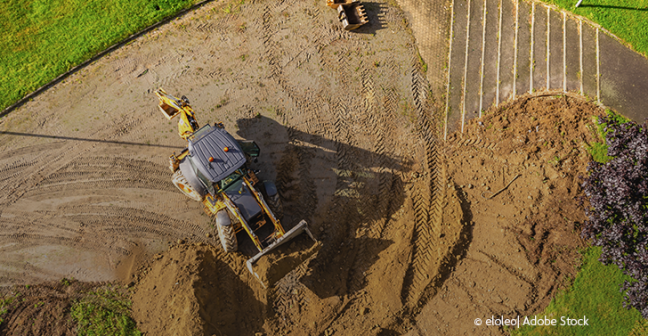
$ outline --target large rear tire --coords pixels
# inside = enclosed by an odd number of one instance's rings
[[[216,225],[218,229],[219,238],[222,246],[226,253],[238,251],[238,244],[235,230],[233,225],[221,226],[223,225]]]
[[[283,217],[283,205],[278,193],[276,195],[270,196],[267,197],[266,202],[268,206],[273,213],[276,219],[281,220]]]
[[[180,169],[178,169],[173,173],[172,177],[172,181],[175,186],[184,194],[188,197],[199,202],[202,201],[202,197],[189,183],[185,177]]]

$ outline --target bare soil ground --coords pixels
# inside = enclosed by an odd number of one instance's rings
[[[590,141],[585,118],[599,110],[576,98],[536,98],[519,100],[502,112],[495,111],[467,129],[470,143],[457,137],[446,146],[436,140],[439,129],[428,86],[404,14],[393,3],[365,2],[371,23],[350,34],[335,21],[336,12],[322,3],[286,2],[214,3],[145,36],[70,77],[0,121],[0,184],[3,192],[0,196],[0,285],[57,281],[64,277],[87,281],[120,281],[137,284],[133,310],[140,328],[152,335],[185,330],[192,335],[245,335],[259,333],[266,335],[401,334],[409,332],[423,335],[472,333],[471,315],[510,311],[535,311],[547,304],[550,296],[572,273],[576,247],[581,246],[574,228],[583,218],[572,198],[580,193],[576,176],[583,171],[587,160],[582,141]],[[211,220],[203,214],[200,204],[183,196],[171,185],[167,155],[184,147],[174,124],[160,116],[152,90],[161,86],[174,95],[188,95],[201,123],[222,121],[235,137],[257,140],[263,152],[256,167],[264,179],[276,179],[285,210],[284,223],[288,228],[305,218],[323,245],[316,257],[295,270],[267,291],[263,289],[243,266],[249,255],[222,253]],[[303,236],[277,253],[292,254],[308,245]],[[506,190],[489,200],[483,199],[519,175]]]

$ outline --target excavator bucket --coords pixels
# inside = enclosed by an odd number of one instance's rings
[[[156,96],[158,96],[159,100],[159,107],[162,112],[166,118],[170,120],[182,112],[182,105],[181,101],[177,98],[168,94],[161,88],[155,91]]]
[[[260,282],[264,288],[271,286],[295,268],[311,257],[313,255],[318,252],[321,247],[321,243],[317,241],[309,229],[306,221],[302,220],[293,228],[287,232],[281,237],[246,262],[249,272],[255,276]],[[305,232],[314,241],[313,245],[304,251],[296,252],[286,255],[267,255],[281,245],[295,238]],[[259,261],[264,265],[259,265],[260,269],[258,273],[254,270],[253,265]],[[263,255],[267,257],[262,259]]]

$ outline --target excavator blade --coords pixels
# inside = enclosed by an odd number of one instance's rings
[[[264,288],[271,286],[318,251],[321,247],[321,243],[317,241],[309,229],[306,221],[302,220],[293,228],[287,232],[281,237],[246,262],[249,272],[257,278]],[[285,255],[268,255],[268,253],[274,250],[281,245],[295,238],[305,232],[314,241],[313,245],[304,251],[295,252]],[[255,272],[253,265],[261,259],[264,265],[259,265],[260,268],[259,273]],[[267,258],[260,259],[264,256]]]

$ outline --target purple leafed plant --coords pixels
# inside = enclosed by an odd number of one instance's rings
[[[586,209],[588,219],[584,224],[581,236],[586,239],[592,239],[594,245],[602,247],[601,262],[605,264],[615,264],[634,280],[624,282],[621,290],[625,292],[624,308],[636,307],[644,318],[648,320],[648,122],[640,126],[633,122],[623,123],[611,116],[599,117],[598,124],[606,124],[604,131],[608,148],[608,156],[613,158],[606,163],[591,162],[588,168],[589,175],[583,185],[584,191],[590,202],[590,207]]]

